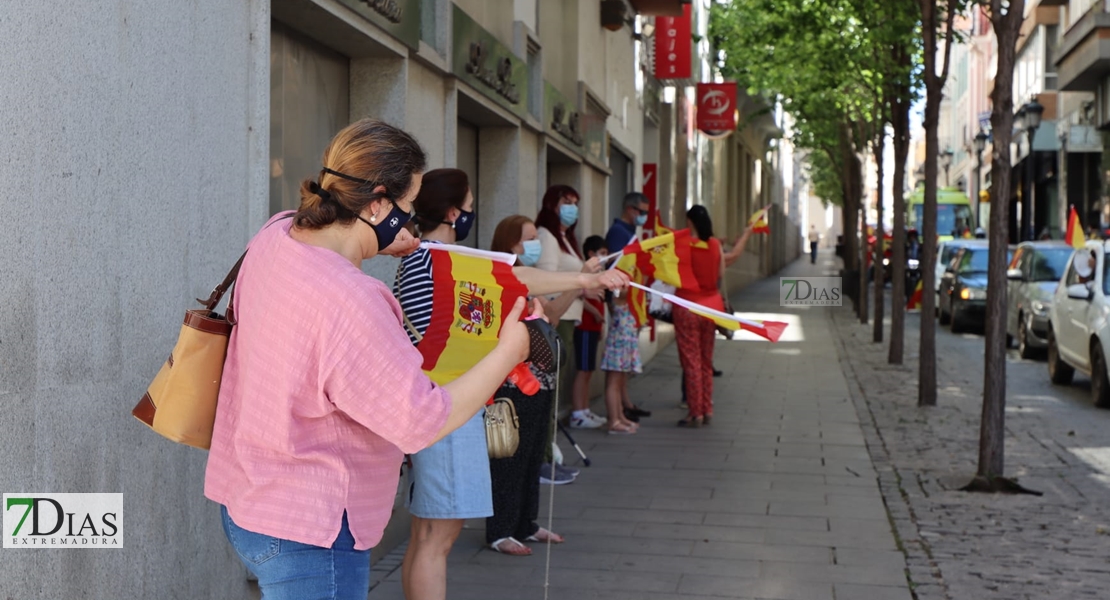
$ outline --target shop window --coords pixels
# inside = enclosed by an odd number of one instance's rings
[[[300,186],[304,179],[317,176],[321,169],[321,157],[326,146],[337,132],[349,123],[349,59],[299,35],[286,27],[273,23],[271,32],[270,201],[271,213],[299,208],[300,202]]]
[[[633,160],[616,147],[611,147],[609,159],[609,165],[611,172],[609,179],[609,221],[621,216],[624,195],[633,190],[633,170],[634,164]]]

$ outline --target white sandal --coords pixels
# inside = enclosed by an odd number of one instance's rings
[[[537,531],[536,533],[526,539],[526,541],[544,543],[548,542],[549,539],[551,544],[560,544],[565,542],[565,538],[558,534],[552,532],[541,527]],[[547,539],[541,539],[536,536],[541,533],[544,534]]]
[[[513,556],[528,556],[532,554],[532,550],[513,537],[505,537],[492,542],[489,547],[496,552]],[[523,553],[512,553],[501,549],[501,544],[507,542],[512,543],[515,547],[528,551]]]

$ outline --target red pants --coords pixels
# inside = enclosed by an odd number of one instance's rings
[[[713,386],[713,355],[715,339],[715,324],[710,320],[694,314],[682,307],[675,305],[672,310],[680,363],[685,375],[685,390],[690,416],[699,417],[713,414],[712,398]]]

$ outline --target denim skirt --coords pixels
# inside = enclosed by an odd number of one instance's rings
[[[412,515],[428,519],[464,519],[489,517],[493,514],[490,473],[484,422],[484,410],[480,412],[461,427],[433,445],[411,456],[409,510]]]

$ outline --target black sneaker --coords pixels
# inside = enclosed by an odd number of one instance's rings
[[[716,378],[716,377],[720,377],[723,375],[723,371],[719,370],[718,370],[714,368],[712,372],[712,376]]]
[[[633,422],[638,423],[640,418],[640,416],[630,409],[626,408],[622,410],[626,419]]]

